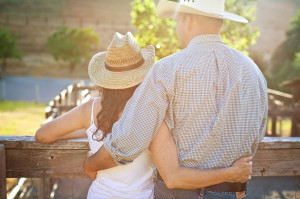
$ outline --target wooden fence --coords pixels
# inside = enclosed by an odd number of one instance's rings
[[[271,121],[271,130],[270,128],[271,133],[270,136],[275,137],[282,136],[282,121],[285,117],[291,120],[291,137],[300,137],[300,108],[297,104],[293,102],[293,95],[274,90],[268,89],[268,117]],[[279,129],[277,129],[277,122],[279,122]]]
[[[40,143],[34,140],[34,137],[12,136],[0,136],[0,199],[6,199],[6,178],[18,178],[22,177],[31,178],[83,178],[87,177],[83,170],[83,162],[89,149],[88,141],[84,138],[80,139],[64,140],[49,144]],[[260,144],[257,152],[253,161],[253,176],[300,176],[300,138],[282,138],[266,137]],[[46,198],[43,196],[39,198]]]
[[[61,92],[49,102],[49,106],[46,108],[45,112],[47,120],[46,122],[49,121],[70,110],[78,105],[83,103],[87,101],[92,97],[97,95],[97,90],[95,87],[91,86],[87,86],[83,83],[78,82],[68,86],[68,87]]]

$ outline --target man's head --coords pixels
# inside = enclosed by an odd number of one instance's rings
[[[177,35],[180,42],[181,47],[185,48],[192,39],[196,36],[202,34],[220,34],[221,29],[223,24],[223,19],[214,18],[205,16],[198,15],[187,13],[183,13],[179,12],[176,16],[176,23],[177,21],[176,29]]]
[[[200,34],[219,34],[223,23],[223,19],[226,19],[238,22],[244,23],[248,23],[247,19],[232,13],[224,12],[225,4],[225,0],[180,0],[176,1],[172,0],[160,0],[157,6],[157,13],[159,17],[166,18],[172,18],[176,15],[177,27],[177,33],[182,47],[186,47],[191,39],[196,36]]]

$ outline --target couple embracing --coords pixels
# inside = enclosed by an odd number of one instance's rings
[[[89,190],[87,198],[155,198],[159,199],[180,198],[184,199],[203,198],[246,198],[247,181],[251,179],[252,165],[251,159],[265,134],[267,118],[267,88],[266,81],[261,72],[252,60],[244,54],[225,45],[219,34],[225,19],[246,23],[246,19],[224,11],[224,0],[182,0],[178,2],[163,0],[158,3],[157,12],[160,17],[175,17],[177,24],[176,31],[183,50],[169,56],[154,64],[155,51],[151,45],[141,50],[130,32],[125,35],[115,34],[107,51],[96,54],[91,60],[89,66],[89,76],[99,89],[101,96],[75,108],[67,113],[42,126],[36,133],[36,139],[42,142],[51,142],[60,139],[87,135],[91,150],[84,164],[85,171],[94,180]],[[85,129],[83,133],[75,130]]]

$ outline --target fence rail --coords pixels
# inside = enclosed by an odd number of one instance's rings
[[[83,170],[83,162],[89,149],[88,140],[84,138],[58,141],[51,144],[40,143],[35,141],[34,137],[26,136],[0,136],[0,198],[6,198],[6,178],[19,178],[23,177],[30,178],[86,178],[88,177]],[[300,176],[300,138],[289,138],[265,137],[260,144],[253,161],[253,176]]]
[[[90,149],[86,138],[66,140],[58,141],[52,144],[48,144],[40,143],[34,140],[34,137],[28,136],[0,136],[0,144],[5,145],[6,167],[6,176],[10,178],[27,177],[64,177],[87,177],[83,170],[82,165],[87,153]],[[253,175],[256,176],[260,176],[263,170],[266,176],[292,176],[300,174],[300,138],[293,138],[265,137],[260,144],[254,160]]]

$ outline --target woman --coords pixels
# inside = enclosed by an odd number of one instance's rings
[[[92,154],[96,152],[101,146],[105,138],[111,131],[113,124],[118,120],[122,113],[126,103],[134,93],[135,90],[142,81],[154,62],[155,55],[153,46],[148,46],[143,49],[139,48],[131,33],[124,35],[116,33],[107,51],[96,54],[89,63],[89,75],[91,79],[98,87],[101,94],[101,98],[96,98],[88,102],[77,107],[72,110],[48,123],[44,124],[37,132],[35,138],[41,142],[53,142],[60,139],[83,136],[82,132],[75,130],[86,129],[86,134],[88,138]],[[252,158],[242,158],[236,161],[231,167],[217,170],[201,170],[186,168],[181,168],[178,164],[177,153],[175,144],[165,123],[163,123],[155,138],[153,140],[148,150],[145,151],[130,164],[123,166],[117,166],[108,170],[99,171],[88,192],[88,198],[153,198],[155,179],[156,179],[155,170],[150,151],[153,152],[154,161],[167,185],[171,188],[179,188],[193,189],[211,185],[231,180],[242,181],[250,180],[251,164],[248,163]]]

